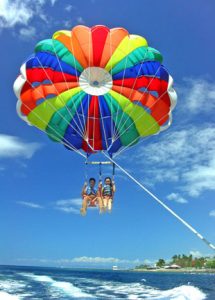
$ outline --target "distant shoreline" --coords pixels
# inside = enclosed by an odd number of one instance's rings
[[[215,269],[192,269],[183,268],[179,269],[150,269],[133,269],[129,271],[136,272],[148,272],[165,273],[215,273]]]
[[[94,268],[84,267],[86,268],[81,267],[77,268],[78,267],[72,268],[74,267],[69,267],[49,266],[45,266],[33,265],[35,266],[27,265],[8,265],[0,264],[0,267],[7,268],[7,267],[22,268],[27,268],[25,269],[31,268],[52,269],[61,269],[69,271],[69,270],[74,271],[94,271],[123,272],[132,272],[153,273],[190,273],[188,274],[197,273],[206,274],[211,273],[215,273],[215,269],[191,269],[187,268],[175,269],[162,269],[164,268],[158,269],[126,269],[120,268],[116,270],[112,270],[111,268]]]

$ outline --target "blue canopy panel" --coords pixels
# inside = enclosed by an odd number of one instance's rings
[[[29,69],[38,67],[39,68],[50,68],[55,71],[59,71],[60,72],[69,74],[78,77],[80,74],[80,72],[76,69],[64,62],[58,58],[54,55],[48,53],[42,52],[37,52],[34,57],[30,58],[26,63],[26,68]]]
[[[122,146],[122,145],[119,138],[117,138],[116,141],[113,142],[111,146],[108,150],[108,154],[112,157],[112,154],[117,152]]]
[[[169,75],[167,71],[161,63],[156,61],[148,61],[146,62],[140,63],[136,65],[125,69],[114,75],[113,76],[113,80],[116,80],[126,78],[135,78],[143,76],[148,76],[158,78],[162,80],[164,80],[168,82],[169,78]]]
[[[74,115],[68,126],[64,135],[65,143],[67,144],[71,144],[74,148],[78,149],[82,148],[83,142],[83,135],[85,132],[86,128],[86,124],[88,112],[88,103],[91,99],[91,95],[86,94],[83,99],[81,103],[77,108],[77,111]],[[67,149],[71,150],[71,149],[65,146]]]
[[[106,100],[104,96],[99,96],[100,115],[101,115],[100,125],[102,137],[102,148],[106,151],[109,147],[112,148],[111,144],[112,144],[113,133],[116,132],[116,128],[112,118],[110,110],[106,102]],[[122,146],[120,140],[119,141],[117,144],[119,149]]]

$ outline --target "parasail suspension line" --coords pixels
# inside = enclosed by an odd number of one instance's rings
[[[110,161],[89,161],[87,156],[85,163],[86,167],[85,168],[85,178],[87,181],[87,165],[98,165],[99,167],[99,181],[102,181],[102,165],[113,165],[113,179],[114,177],[115,171],[115,167],[114,163],[113,163]]]
[[[101,183],[102,179],[102,164],[100,161],[99,168],[99,180]]]
[[[86,156],[85,167],[85,180],[87,183],[88,179],[88,155]]]
[[[115,163],[113,163],[112,174],[112,180],[114,180],[115,172]]]
[[[184,225],[200,239],[209,247],[215,251],[215,245],[214,245],[211,243],[205,238],[195,229],[188,223],[183,219],[176,213],[164,203],[156,196],[151,192],[142,184],[129,173],[122,167],[117,163],[103,151],[102,152],[103,154],[124,173],[133,181],[140,187],[156,201]]]

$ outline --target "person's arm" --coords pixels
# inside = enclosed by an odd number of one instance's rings
[[[116,188],[115,183],[116,182],[112,181],[112,189],[114,194],[116,192]]]
[[[86,193],[87,182],[85,182],[83,187],[82,190],[81,194],[83,197]]]
[[[98,196],[101,196],[102,192],[102,181],[99,181],[98,188],[98,193],[97,191]]]

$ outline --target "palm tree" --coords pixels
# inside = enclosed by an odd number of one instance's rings
[[[157,267],[163,267],[165,264],[165,260],[163,259],[159,259],[157,263],[156,264]]]

